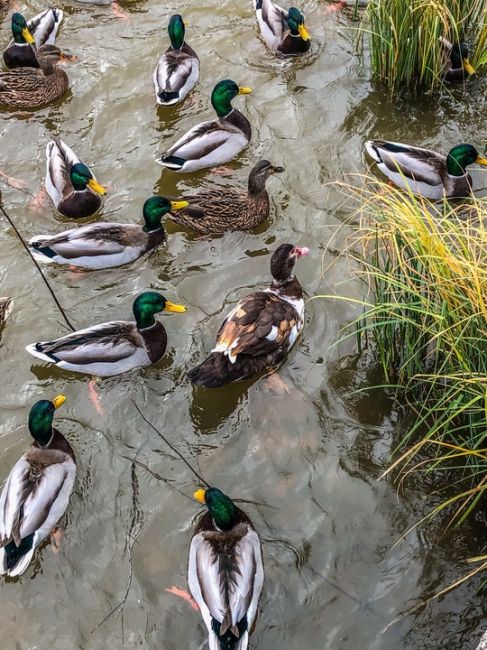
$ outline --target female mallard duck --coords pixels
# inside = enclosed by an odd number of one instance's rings
[[[308,51],[310,47],[310,36],[304,22],[304,18],[300,11],[294,7],[286,10],[275,4],[270,0],[253,0],[259,26],[263,38],[268,47],[279,54],[287,56],[292,55],[299,55]]]
[[[249,121],[237,110],[232,108],[231,102],[238,94],[249,94],[252,89],[245,87],[240,87],[232,80],[223,80],[216,84],[211,96],[211,103],[217,114],[218,119],[201,123],[192,128],[171,147],[157,162],[165,167],[177,172],[190,172],[209,167],[221,165],[230,161],[249,144],[251,133],[251,127]]]
[[[174,215],[170,214],[170,218],[178,224],[200,234],[220,234],[226,231],[250,230],[269,218],[269,197],[265,187],[267,178],[273,174],[283,172],[285,168],[275,166],[266,160],[261,160],[253,167],[248,177],[248,191],[238,188],[216,188],[187,197],[190,202],[189,207]]]
[[[28,425],[34,442],[14,466],[5,484],[0,499],[0,575],[19,576],[26,570],[31,561],[36,548],[48,537],[67,509],[76,474],[76,463],[73,450],[64,436],[52,426],[54,411],[65,402],[64,395],[59,395],[51,401],[42,400],[35,403],[30,411]]]
[[[233,503],[231,499],[216,488],[199,489],[194,495],[198,502],[206,505],[208,510],[198,522],[190,546],[188,569],[188,580],[190,592],[199,607],[208,631],[210,650],[247,650],[249,637],[256,622],[258,604],[264,581],[264,572],[260,540],[249,517]]]
[[[165,352],[167,343],[167,335],[164,326],[154,319],[154,314],[164,311],[177,312],[187,311],[185,307],[171,303],[157,292],[144,292],[137,297],[133,304],[135,322],[121,321],[112,321],[74,332],[68,335],[52,341],[36,343],[27,346],[26,350],[37,358],[67,370],[103,377],[118,375],[136,368],[149,366],[159,361]]]
[[[436,152],[399,143],[375,140],[366,142],[365,146],[368,153],[374,160],[383,174],[399,187],[432,200],[439,200],[443,198],[466,197],[472,193],[472,183],[470,175],[466,171],[466,167],[474,162],[487,166],[487,159],[480,156],[475,148],[468,144],[461,144],[452,148],[446,157]]]
[[[48,193],[57,210],[63,215],[72,219],[88,217],[98,211],[101,205],[101,196],[106,195],[106,189],[100,185],[91,171],[76,155],[71,148],[59,139],[48,142],[46,150],[47,166],[45,186]]]
[[[442,36],[440,39],[443,52],[444,64],[444,79],[449,82],[462,82],[469,76],[477,73],[469,61],[469,51],[466,43],[453,43]]]
[[[47,44],[54,45],[57,32],[63,17],[62,10],[50,8],[37,15],[27,23],[24,17],[19,13],[12,14],[12,29],[13,39],[9,44],[3,54],[5,64],[8,68],[27,67],[39,68],[35,52],[42,46]]]
[[[295,277],[293,271],[296,259],[308,254],[308,249],[296,247],[289,244],[280,245],[272,256],[270,265],[273,281],[269,289],[245,296],[227,316],[217,334],[216,345],[207,359],[198,366],[189,371],[188,376],[192,383],[209,388],[219,387],[231,382],[243,380],[263,371],[271,371],[276,368],[295,343],[304,326],[304,303],[301,285]]]
[[[38,236],[30,240],[34,255],[39,261],[52,262],[90,269],[103,269],[115,267],[132,262],[161,244],[166,238],[164,229],[161,222],[162,217],[171,210],[179,210],[189,205],[187,201],[170,201],[163,197],[152,197],[145,201],[143,208],[144,226],[119,223],[95,223],[68,230],[53,236]]]
[[[0,297],[0,328],[3,326],[10,314],[13,308],[13,299],[9,297]]]
[[[157,103],[161,105],[173,105],[182,101],[197,83],[199,76],[199,61],[198,57],[191,47],[185,42],[185,25],[181,16],[177,14],[170,18],[168,29],[171,45],[160,57],[153,76],[154,85]]]
[[[57,66],[60,61],[73,61],[77,58],[66,54],[53,45],[44,45],[37,51],[36,56],[40,69],[28,67],[15,69],[7,72],[0,72],[0,105],[11,109],[34,108],[40,108],[62,97],[69,88],[69,80],[67,74]]]

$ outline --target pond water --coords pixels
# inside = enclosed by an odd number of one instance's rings
[[[403,495],[392,482],[376,480],[388,464],[398,424],[389,400],[376,392],[352,394],[365,379],[363,369],[339,359],[353,352],[353,345],[334,346],[342,326],[359,314],[353,305],[333,299],[309,301],[304,339],[279,373],[291,392],[280,395],[264,380],[214,391],[193,391],[184,372],[210,350],[218,327],[229,306],[246,292],[269,283],[269,258],[278,244],[286,242],[311,248],[309,257],[299,261],[295,271],[308,295],[335,294],[359,298],[362,291],[347,260],[338,256],[350,242],[343,196],[331,183],[364,169],[363,140],[376,136],[444,150],[462,141],[485,146],[485,84],[481,78],[431,101],[387,103],[384,92],[371,86],[367,70],[354,55],[355,24],[348,13],[328,13],[329,3],[310,0],[301,3],[314,41],[309,56],[295,62],[277,61],[259,39],[250,0],[163,3],[150,0],[125,4],[129,22],[116,18],[109,7],[57,2],[66,14],[57,42],[80,59],[68,69],[72,93],[48,108],[24,114],[2,113],[0,168],[28,185],[24,193],[2,185],[4,204],[25,237],[68,227],[49,205],[32,202],[44,179],[46,142],[59,135],[93,168],[100,182],[111,186],[100,217],[130,222],[139,221],[143,202],[154,192],[170,197],[214,184],[245,184],[249,168],[261,157],[286,167],[285,173],[270,180],[271,221],[254,233],[232,233],[211,240],[198,238],[169,225],[169,242],[152,255],[124,268],[88,273],[49,267],[47,274],[76,327],[129,316],[134,295],[148,288],[162,291],[170,300],[188,305],[187,314],[163,316],[169,339],[169,353],[156,367],[99,382],[100,412],[94,407],[86,378],[38,364],[24,352],[25,344],[62,335],[66,330],[32,264],[7,225],[1,221],[3,251],[0,264],[1,294],[15,297],[15,309],[3,331],[0,347],[1,374],[0,473],[2,481],[30,441],[25,423],[32,402],[64,392],[68,401],[57,414],[57,425],[73,444],[78,458],[78,479],[70,504],[61,554],[44,548],[21,579],[3,584],[0,594],[2,649],[201,648],[207,636],[200,615],[165,589],[186,586],[186,561],[197,504],[173,490],[173,486],[190,496],[198,484],[191,473],[140,418],[131,399],[201,471],[207,480],[244,504],[262,538],[266,575],[259,618],[251,646],[260,650],[324,648],[346,650],[471,649],[479,635],[483,603],[472,582],[383,631],[393,617],[468,571],[465,559],[480,552],[485,529],[474,524],[441,537],[439,529],[419,530],[393,545],[435,499],[431,484],[410,482]],[[252,87],[253,95],[237,98],[234,105],[247,115],[254,129],[251,144],[223,177],[210,171],[184,176],[162,170],[153,159],[193,123],[211,117],[210,91],[221,77]],[[167,45],[167,21],[177,11],[188,21],[187,40],[201,58],[201,82],[180,108],[155,108],[151,75],[158,55]],[[133,523],[138,536],[132,550],[132,581],[123,616],[100,622],[123,599],[129,574],[127,533]],[[29,17],[44,8],[44,3],[19,1],[19,9]],[[134,478],[129,459],[136,457],[157,476],[137,465]],[[3,45],[10,39],[8,17],[0,32]],[[476,186],[485,185],[485,177],[473,169]]]

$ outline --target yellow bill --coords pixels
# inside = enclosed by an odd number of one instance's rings
[[[179,210],[189,206],[189,202],[184,200],[182,201],[172,201],[170,202],[171,206],[171,210]]]
[[[21,34],[25,41],[29,44],[34,44],[35,40],[29,29],[26,27],[22,30]]]
[[[476,70],[475,69],[470,63],[468,59],[469,58],[464,58],[463,61],[463,65],[464,69],[469,75],[473,75],[476,74]]]
[[[99,183],[96,180],[92,178],[87,183],[88,187],[98,194],[102,196],[106,194],[106,189]]]
[[[249,87],[245,87],[239,86],[239,94],[248,94],[252,93],[252,89]]]
[[[487,158],[486,158],[479,156],[478,156],[475,162],[484,166],[487,166]]]
[[[186,307],[182,305],[175,304],[168,301],[167,300],[164,308],[165,310],[170,312],[181,313],[186,312]]]
[[[303,23],[298,26],[298,32],[302,40],[306,41],[310,40],[310,35],[304,23]]]
[[[201,488],[194,492],[193,496],[199,503],[204,504],[205,504],[205,498],[206,490],[202,488]]]
[[[63,394],[58,394],[52,401],[53,404],[56,410],[58,408],[66,401],[66,397]]]

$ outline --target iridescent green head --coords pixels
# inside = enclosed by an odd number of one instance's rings
[[[288,12],[287,23],[291,32],[295,36],[300,36],[303,41],[307,41],[310,40],[310,36],[305,25],[304,21],[304,17],[298,9],[294,7],[291,7]]]
[[[76,163],[70,170],[70,179],[75,191],[83,191],[88,187],[94,192],[102,196],[106,194],[106,189],[96,181],[90,169],[83,163]]]
[[[447,159],[447,170],[450,175],[455,176],[463,176],[466,172],[466,167],[471,164],[476,163],[487,166],[487,159],[480,156],[475,147],[469,144],[461,144],[452,148],[448,154]]]
[[[190,204],[186,201],[171,201],[163,197],[154,196],[146,200],[143,207],[143,214],[145,223],[144,230],[147,232],[158,230],[161,228],[161,223],[162,217],[172,210],[178,210],[186,207]]]
[[[458,70],[463,69],[468,75],[472,75],[476,72],[469,60],[469,51],[468,46],[464,43],[454,43],[451,50],[450,55],[451,68],[454,70]]]
[[[148,291],[139,295],[133,304],[133,311],[138,329],[145,329],[151,327],[155,324],[155,320],[154,315],[163,311],[167,311],[179,313],[187,311],[185,307],[181,305],[174,304],[166,300],[166,298],[157,292]]]
[[[183,46],[184,42],[185,32],[185,25],[181,15],[178,14],[171,16],[168,27],[168,31],[171,43],[172,49],[179,49]]]
[[[28,424],[29,430],[33,438],[43,447],[48,445],[51,440],[53,433],[52,426],[54,411],[66,401],[65,395],[59,395],[51,401],[47,400],[41,400],[35,403],[30,410]]]
[[[211,102],[219,118],[220,117],[226,117],[232,110],[231,102],[238,94],[248,94],[253,91],[247,87],[241,87],[232,80],[222,80],[216,84],[212,92],[211,98]]]
[[[236,512],[237,509],[232,500],[217,488],[209,488],[208,490],[200,489],[194,493],[194,497],[197,501],[206,505],[217,527],[221,530],[228,530],[232,528],[235,522]]]
[[[28,28],[26,21],[22,14],[17,12],[12,15],[12,30],[13,36],[15,43],[22,44],[28,43],[31,44],[35,43],[35,40]]]

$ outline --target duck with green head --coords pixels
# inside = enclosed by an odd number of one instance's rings
[[[137,368],[149,366],[159,361],[164,354],[167,344],[167,335],[164,326],[153,318],[155,314],[165,311],[180,313],[187,311],[184,306],[172,303],[159,293],[152,291],[148,291],[139,295],[133,304],[134,321],[110,321],[71,333],[58,339],[31,344],[25,348],[29,353],[45,362],[55,365],[60,368],[89,375],[103,377],[118,375]]]
[[[30,240],[33,254],[40,261],[51,262],[89,269],[103,269],[115,267],[130,263],[159,246],[167,238],[162,223],[162,218],[171,211],[177,211],[190,205],[187,201],[171,201],[163,197],[154,196],[146,200],[143,207],[144,225],[117,223],[95,223],[68,230],[53,236],[37,236]]]
[[[269,48],[279,54],[285,56],[301,55],[309,50],[311,42],[309,33],[304,21],[304,17],[298,8],[292,6],[288,11],[268,0],[253,0],[258,22],[262,37]]]
[[[87,165],[83,163],[68,145],[59,138],[48,142],[46,149],[47,164],[45,185],[49,195],[58,212],[71,219],[76,219],[91,216],[101,208],[101,196],[106,195],[106,189],[100,185]]]
[[[201,169],[221,165],[230,161],[248,145],[251,137],[251,126],[246,117],[232,106],[231,102],[237,95],[252,93],[250,88],[240,86],[232,80],[224,80],[217,83],[213,90],[211,97],[211,103],[217,115],[217,119],[201,123],[193,127],[156,161],[163,166],[176,172],[192,172]]]
[[[469,144],[461,144],[454,147],[450,150],[447,156],[425,149],[394,142],[374,140],[366,142],[365,146],[367,152],[376,163],[380,171],[397,186],[420,196],[433,200],[439,200],[443,198],[460,198],[468,197],[472,192],[472,180],[466,169],[470,165],[474,163],[487,166],[487,158],[480,156],[475,147]]]
[[[76,474],[76,464],[74,452],[64,436],[52,426],[54,413],[65,401],[64,395],[59,395],[52,400],[41,400],[35,403],[29,413],[28,427],[34,442],[13,467],[7,479],[0,498],[0,575],[19,576],[28,568],[36,548],[49,536],[67,509]]]
[[[186,97],[196,84],[199,78],[199,59],[195,52],[185,41],[185,24],[180,14],[175,14],[170,19],[168,29],[171,45],[159,58],[153,77],[156,99],[157,104],[167,106],[179,103]]]
[[[469,61],[469,49],[465,42],[457,42],[453,43],[441,36],[440,41],[442,49],[443,59],[443,74],[446,81],[454,83],[465,81],[469,76],[474,75],[476,71]]]
[[[39,68],[35,53],[37,49],[44,45],[54,45],[57,33],[63,17],[63,11],[58,9],[50,8],[33,17],[27,24],[23,15],[17,12],[13,14],[11,23],[13,39],[4,51],[3,56],[5,64],[8,68],[29,67]]]
[[[260,539],[249,517],[226,495],[219,488],[199,489],[194,495],[195,499],[209,509],[200,519],[195,529],[190,547],[188,567],[188,581],[191,594],[199,607],[208,631],[210,650],[246,650],[256,620],[258,604],[264,581],[264,572]]]

